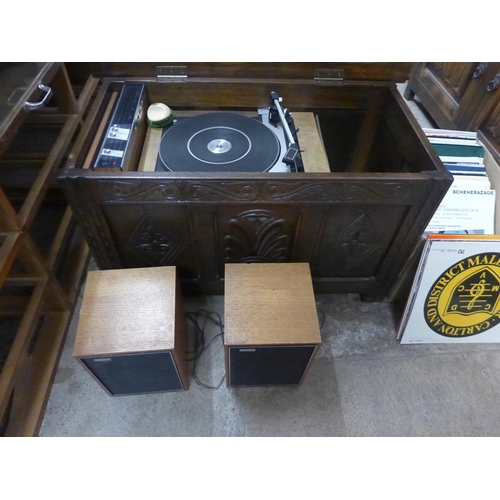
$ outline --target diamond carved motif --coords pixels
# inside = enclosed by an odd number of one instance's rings
[[[365,213],[357,219],[343,230],[339,234],[334,243],[334,248],[344,259],[346,268],[350,268],[363,259],[379,247],[379,239],[376,230]]]
[[[146,214],[141,220],[128,241],[127,246],[132,248],[134,252],[138,254],[149,263],[154,266],[157,265],[172,265],[179,254],[183,250],[183,246],[180,240],[167,230],[155,222],[151,221]]]

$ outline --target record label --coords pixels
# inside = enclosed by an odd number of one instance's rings
[[[425,302],[424,314],[427,324],[435,333],[447,337],[462,337],[476,335],[496,326],[500,320],[500,253],[492,252],[470,256],[456,263],[447,269],[439,276],[430,289]]]

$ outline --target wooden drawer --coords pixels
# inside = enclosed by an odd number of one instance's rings
[[[238,63],[221,66],[218,78],[218,64],[195,64],[187,67],[187,77],[167,78],[145,77],[145,65],[107,66],[109,73],[119,75],[101,78],[100,92],[79,139],[80,153],[58,177],[101,269],[170,265],[177,266],[185,292],[223,293],[224,265],[231,262],[309,262],[316,293],[359,293],[367,300],[382,300],[417,242],[452,181],[392,82],[406,79],[408,65],[346,65],[344,72],[336,70],[341,63],[289,64],[276,67]],[[106,118],[110,100],[121,93],[126,82],[144,84],[148,103],[163,102],[176,112],[225,111],[248,113],[269,105],[271,92],[277,91],[291,112],[313,117],[322,144],[313,146],[306,153],[321,151],[326,156],[327,170],[321,173],[304,164],[304,172],[154,172],[156,153],[146,132],[144,142],[138,144],[137,171],[102,172],[88,168],[109,123]],[[318,75],[335,75],[333,79],[314,78]],[[101,64],[95,71],[105,72]]]

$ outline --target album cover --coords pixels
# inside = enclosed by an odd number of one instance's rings
[[[429,234],[427,239],[415,278],[398,331],[397,337],[402,344],[435,343],[485,343],[500,342],[500,235],[471,235]]]

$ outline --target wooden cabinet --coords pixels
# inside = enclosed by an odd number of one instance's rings
[[[440,128],[478,131],[478,136],[488,148],[496,159],[500,159],[500,63],[455,62],[435,63],[416,63],[412,70],[405,93],[405,98],[412,99],[415,95]]]
[[[316,293],[359,293],[367,300],[382,300],[414,247],[452,181],[393,82],[406,81],[411,65],[386,63],[329,63],[188,63],[182,71],[171,63],[115,64],[105,63],[92,65],[93,75],[101,77],[100,91],[88,116],[92,118],[79,137],[81,154],[58,176],[101,269],[113,269],[176,265],[185,292],[222,294],[224,289],[224,268],[226,263],[250,262],[309,262]],[[271,92],[278,92],[292,113],[310,113],[318,125],[329,167],[325,173],[309,171],[304,163],[304,172],[256,172],[154,171],[159,145],[152,148],[147,133],[144,143],[136,145],[142,156],[136,171],[98,171],[90,168],[107,135],[113,102],[127,84],[144,84],[148,104],[162,102],[178,112],[229,112],[248,113],[269,105]]]
[[[1,434],[8,436],[34,436],[38,433],[65,336],[71,319],[89,257],[89,250],[72,212],[56,182],[56,174],[75,153],[75,140],[81,129],[98,80],[91,78],[83,85],[73,84],[63,63],[1,63],[0,68],[0,315],[0,411]]]

